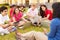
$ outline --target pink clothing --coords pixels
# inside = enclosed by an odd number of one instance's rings
[[[23,15],[22,12],[20,12],[16,15],[15,13],[13,16],[14,17],[16,21],[20,21]]]

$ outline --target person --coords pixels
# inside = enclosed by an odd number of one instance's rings
[[[14,10],[16,7],[16,5],[11,5],[10,8],[10,19],[13,15]]]
[[[47,34],[47,31],[46,33],[47,35],[46,35],[43,33],[34,31],[26,33],[27,34],[23,34],[16,32],[18,36],[19,35],[21,36],[18,38],[22,39],[26,37],[27,38],[31,38],[32,40],[33,37],[37,40],[60,40],[60,2],[57,2],[53,4],[52,7],[53,14],[53,18],[50,25],[50,32]],[[30,35],[31,33],[32,35],[32,36]],[[28,35],[30,36],[27,36]],[[26,40],[26,39],[25,38],[25,40]]]
[[[40,14],[42,18],[41,24],[43,24],[41,25],[46,27],[51,25],[50,24],[52,19],[52,11],[48,9],[46,5],[42,4],[40,7]]]
[[[19,8],[20,11],[22,12],[26,11],[23,9],[26,7],[23,5],[22,4]]]
[[[21,26],[27,22],[27,20],[23,17],[23,13],[20,11],[18,7],[17,6],[14,10],[13,15],[11,22],[16,23],[18,23],[17,26]]]
[[[47,9],[46,5],[41,5],[40,8],[40,16],[41,14],[42,18],[45,18],[49,20],[52,20],[52,14],[51,10]]]
[[[31,32],[23,33],[24,34],[17,32],[16,33],[16,39],[19,40],[47,40],[47,36],[43,33],[42,32],[30,31]]]
[[[8,10],[7,7],[3,6],[0,8],[0,33],[1,35],[8,34],[12,31],[13,26],[11,22],[8,20],[10,20],[8,15],[7,14]],[[6,23],[7,22],[9,23]]]
[[[20,12],[22,12],[24,17],[26,16],[26,7],[23,5],[19,6],[18,5]]]
[[[37,9],[35,4],[31,4],[31,8],[28,9],[27,14],[28,19],[32,22],[33,25],[39,25],[41,20],[40,18],[42,17],[38,16],[38,9]]]

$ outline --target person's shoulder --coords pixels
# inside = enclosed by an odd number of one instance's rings
[[[27,9],[30,10],[31,10],[31,8]]]
[[[45,11],[52,12],[50,11],[52,10],[48,9]]]
[[[31,8],[29,8],[27,12],[30,12],[31,10]]]
[[[59,18],[56,18],[52,19],[51,23],[56,23],[54,24],[60,23],[60,19]]]
[[[1,19],[3,17],[1,13],[0,16]]]
[[[2,17],[2,14],[0,14],[0,17]]]
[[[38,11],[37,7],[36,9],[35,7],[35,11]]]

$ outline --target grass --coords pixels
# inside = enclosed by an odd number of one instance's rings
[[[36,27],[30,24],[25,24],[25,28],[23,29],[19,29],[17,30],[21,33],[25,33],[31,31],[36,31],[43,32],[43,28],[42,30],[43,27]],[[7,35],[1,36],[0,35],[0,40],[16,40],[15,36],[15,32],[13,32]],[[48,30],[49,30],[49,29],[48,28]]]
[[[33,25],[29,24],[28,23],[24,25],[26,27],[22,30],[21,29],[18,29],[19,32],[21,33],[25,33],[30,31],[39,31],[39,32],[43,32],[43,29],[42,29],[43,27],[34,27]],[[15,38],[15,32],[13,32],[7,35],[2,36],[0,35],[0,40],[16,40],[16,38]],[[49,28],[46,29],[49,31]],[[9,13],[9,12],[8,12]],[[9,15],[9,14],[8,15]]]

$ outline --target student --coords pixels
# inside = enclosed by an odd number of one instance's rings
[[[11,5],[10,8],[10,19],[13,15],[14,10],[16,7],[16,5]]]
[[[60,2],[57,2],[53,4],[52,7],[53,14],[53,18],[50,25],[50,32],[47,34],[46,32],[47,36],[45,35],[44,34],[44,33],[32,31],[33,32],[24,33],[26,34],[17,33],[17,35],[20,35],[20,39],[22,40],[24,37],[25,40],[31,38],[31,39],[34,38],[37,40],[60,40]],[[29,36],[28,37],[28,35],[29,35]]]
[[[32,3],[31,8],[28,9],[27,14],[28,19],[33,23],[31,24],[35,24],[33,25],[38,24],[40,23],[40,17],[38,15],[38,9],[37,9],[35,4],[33,4]]]
[[[19,8],[20,11],[23,12],[25,11],[25,6],[21,5]]]
[[[52,14],[51,10],[47,9],[46,5],[41,5],[40,8],[40,13],[43,19],[44,18],[45,18],[49,20],[52,20]]]
[[[14,10],[12,20],[12,22],[17,22],[19,24],[16,26],[21,26],[22,25],[26,22],[28,21],[26,20],[25,20],[22,13],[17,6]]]
[[[0,34],[3,35],[5,34],[9,34],[12,29],[12,24],[13,23],[9,22],[9,18],[7,14],[8,10],[7,7],[3,6],[0,8]],[[8,23],[6,25],[5,22],[8,21]]]
[[[48,27],[48,25],[49,27],[52,19],[52,14],[51,10],[50,10],[46,7],[47,6],[43,4],[43,5],[40,6],[40,14],[42,17],[42,21],[41,22],[42,26]]]

